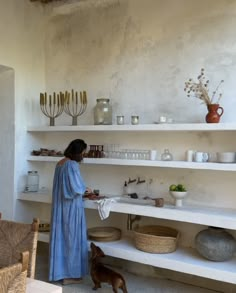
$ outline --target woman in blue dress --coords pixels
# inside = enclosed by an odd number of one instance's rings
[[[76,139],[71,142],[64,153],[64,158],[57,163],[54,174],[52,203],[51,224],[50,244],[49,253],[49,280],[54,281],[63,280],[63,284],[77,283],[81,281],[82,277],[88,274],[88,259],[87,236],[87,231],[85,215],[83,203],[83,195],[87,192],[91,193],[91,189],[87,189],[80,172],[79,163],[82,161],[84,152],[86,151],[87,145],[82,139]]]

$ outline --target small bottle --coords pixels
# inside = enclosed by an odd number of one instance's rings
[[[169,151],[169,149],[165,149],[164,152],[163,154],[162,152],[161,159],[163,161],[172,161],[173,160],[173,156]]]
[[[28,171],[27,182],[25,191],[26,190],[28,192],[38,192],[39,188],[39,176],[37,171]]]

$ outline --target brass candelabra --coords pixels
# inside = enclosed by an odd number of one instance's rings
[[[56,118],[61,115],[64,109],[64,103],[65,97],[64,99],[64,94],[60,92],[61,93],[57,94],[54,92],[53,95],[49,95],[48,97],[47,93],[40,93],[40,107],[43,114],[49,118],[50,118],[50,126],[54,126],[55,124],[55,118]]]
[[[82,115],[85,111],[87,107],[87,95],[86,91],[80,92],[80,99],[78,96],[78,92],[73,90],[72,89],[71,94],[70,93],[66,91],[65,93],[65,97],[64,104],[65,104],[64,109],[65,113],[66,113],[72,117],[72,125],[77,125],[77,123],[78,117]]]

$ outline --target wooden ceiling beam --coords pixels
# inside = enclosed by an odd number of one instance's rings
[[[63,1],[61,0],[29,0],[32,2],[36,2],[47,3],[57,1]]]

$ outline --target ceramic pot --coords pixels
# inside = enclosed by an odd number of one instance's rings
[[[206,116],[206,122],[209,123],[219,123],[220,119],[220,118],[223,114],[224,113],[224,109],[223,108],[218,105],[220,104],[210,104],[208,105],[207,106],[208,112]]]
[[[222,228],[213,227],[209,227],[209,228],[201,231],[196,235],[195,240],[195,245],[197,250],[200,255],[209,260],[219,262],[228,260],[232,258],[236,249],[236,241],[232,235]]]

